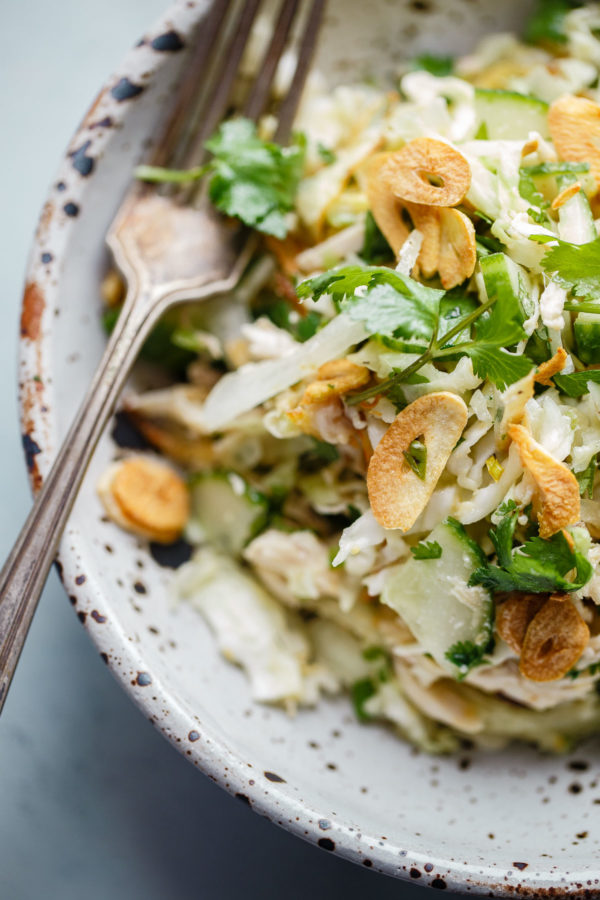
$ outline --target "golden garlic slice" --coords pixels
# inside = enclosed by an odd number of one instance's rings
[[[398,151],[386,154],[379,176],[388,182],[395,196],[401,200],[430,206],[445,207],[454,206],[462,201],[469,190],[471,179],[471,171],[468,161],[458,150],[443,141],[428,137],[414,138]]]
[[[564,95],[553,102],[549,108],[548,117],[549,130],[556,149],[560,158],[567,161],[588,163],[598,189],[600,186],[600,104],[587,98],[570,95]]]
[[[535,381],[544,385],[551,385],[551,378],[562,370],[566,363],[568,355],[562,347],[559,347],[553,357],[549,360],[540,364],[537,368],[534,377]]]
[[[111,466],[98,484],[98,492],[109,517],[123,528],[155,541],[169,543],[177,539],[181,533],[189,516],[189,494],[184,481],[172,468],[163,462],[139,455],[130,457]]]
[[[358,365],[345,358],[328,361],[317,370],[317,379],[309,384],[303,394],[301,405],[323,402],[334,396],[339,396],[364,385],[368,382],[371,376],[370,370],[364,366]]]
[[[367,487],[371,508],[376,519],[384,528],[399,528],[405,531],[412,526],[426,505],[445,466],[447,461],[467,422],[468,412],[464,401],[457,395],[447,392],[436,392],[420,397],[400,412],[375,449],[370,461],[367,474]],[[412,469],[404,455],[416,439],[420,439],[426,448],[426,460],[424,478],[420,478]]]
[[[476,251],[476,240],[474,227],[469,217],[460,211],[452,208],[444,208],[439,210],[441,225],[441,234],[439,258],[437,267],[442,285],[445,290],[449,290],[459,285],[473,274],[477,260]]]
[[[537,514],[539,525],[540,537],[547,538],[569,525],[574,524],[580,520],[580,498],[578,482],[573,473],[562,463],[554,459],[531,435],[523,425],[513,424],[508,429],[509,436],[518,447],[522,463],[535,481],[539,494]]]
[[[590,634],[588,627],[575,607],[570,600],[558,600],[551,597],[545,603],[528,626],[521,651],[520,670],[525,677],[537,682],[545,682],[557,680],[565,676],[578,661],[589,640]]]
[[[547,600],[547,594],[514,592],[496,606],[495,617],[495,627],[500,636],[516,654],[520,654],[527,629],[531,621]]]

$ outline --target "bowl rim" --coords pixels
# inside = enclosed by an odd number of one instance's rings
[[[114,617],[97,627],[96,609],[103,600],[92,579],[81,580],[81,567],[75,553],[64,539],[55,565],[75,610],[105,662],[131,699],[173,746],[213,781],[248,804],[252,809],[310,843],[379,872],[405,880],[419,877],[418,885],[489,895],[556,896],[556,889],[569,896],[593,896],[583,885],[600,872],[571,873],[568,883],[549,870],[536,877],[494,866],[483,867],[423,854],[388,843],[382,846],[380,837],[362,833],[333,818],[322,819],[317,811],[284,789],[285,781],[274,772],[260,773],[193,715],[188,712],[162,682],[144,671],[144,659]],[[43,351],[50,338],[48,304],[44,303],[57,285],[48,267],[48,241],[60,231],[59,249],[78,226],[77,206],[90,182],[83,176],[73,182],[73,153],[85,143],[100,111],[106,123],[105,141],[109,141],[113,128],[123,122],[136,96],[150,83],[170,55],[152,47],[151,41],[164,34],[181,36],[183,45],[198,19],[210,2],[178,0],[155,21],[147,33],[157,37],[141,39],[129,52],[98,93],[68,145],[42,210],[26,269],[19,343],[19,409],[24,452],[32,491],[37,494],[52,463],[55,421],[51,392],[44,384]],[[62,192],[62,207],[57,211],[56,191]],[[169,51],[181,49],[173,38]],[[121,654],[117,662],[113,654],[116,646]],[[145,689],[151,682],[153,687],[152,697]],[[53,253],[53,262],[60,260],[60,253]],[[69,184],[68,192],[59,186]],[[102,149],[102,138],[96,146]]]

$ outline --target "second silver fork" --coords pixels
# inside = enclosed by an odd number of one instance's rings
[[[106,238],[127,284],[126,300],[91,385],[20,534],[0,574],[0,708],[1,712],[45,580],[57,549],[58,543],[96,444],[114,408],[126,378],[148,332],[168,306],[184,301],[198,300],[230,290],[238,280],[252,250],[251,238],[245,229],[219,215],[204,202],[186,206],[180,197],[135,184],[125,199]],[[174,96],[149,164],[191,167],[202,161],[204,143],[227,113],[233,85],[261,0],[215,0],[200,28],[188,67]],[[276,70],[301,4],[299,0],[282,0],[271,39],[256,77],[250,86],[240,112],[256,120],[267,106]],[[277,141],[284,142],[288,137],[312,57],[325,0],[312,0],[303,23],[293,79],[278,111]]]

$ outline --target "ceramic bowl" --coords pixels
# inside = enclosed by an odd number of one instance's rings
[[[173,608],[168,596],[173,570],[150,555],[147,546],[107,522],[95,493],[96,480],[116,451],[109,432],[100,443],[60,547],[59,568],[74,609],[110,670],[158,729],[200,770],[274,822],[328,851],[336,852],[361,865],[424,885],[486,895],[553,896],[599,896],[600,767],[589,745],[570,757],[547,758],[527,748],[435,758],[417,752],[384,728],[357,724],[346,699],[327,700],[295,717],[251,703],[244,674],[221,658],[202,618],[186,604]],[[169,10],[129,54],[98,95],[69,146],[42,213],[31,257],[22,311],[20,377],[23,442],[33,488],[40,486],[106,342],[99,318],[98,285],[108,261],[103,237],[181,66],[185,64],[189,36],[210,3],[183,2]],[[372,73],[392,75],[399,58],[426,50],[464,53],[485,32],[519,26],[528,9],[522,0],[498,2],[466,0],[331,0],[317,64],[337,80],[351,80]]]

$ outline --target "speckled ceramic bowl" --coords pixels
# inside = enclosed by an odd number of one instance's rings
[[[383,728],[358,725],[345,699],[330,700],[291,719],[278,710],[252,705],[243,673],[222,661],[202,619],[186,604],[172,610],[168,601],[171,571],[151,557],[148,548],[103,519],[94,484],[116,449],[106,434],[93,461],[61,545],[59,566],[71,602],[106,664],[149,718],[196,767],[270,819],[327,851],[335,851],[364,866],[439,889],[449,888],[487,895],[600,896],[600,765],[589,746],[570,758],[548,758],[522,747],[503,753],[434,758],[418,753]],[[38,488],[97,363],[105,340],[99,321],[98,285],[107,261],[103,237],[179,68],[185,62],[187,38],[209,3],[183,2],[170,10],[133,50],[96,98],[70,145],[43,210],[31,257],[23,305],[20,379],[23,441],[33,486]],[[520,0],[411,0],[331,0],[327,26],[321,40],[319,65],[339,79],[351,80],[374,70],[392,72],[397,58],[427,49],[442,52],[464,51],[484,32],[518,24],[528,5]]]

